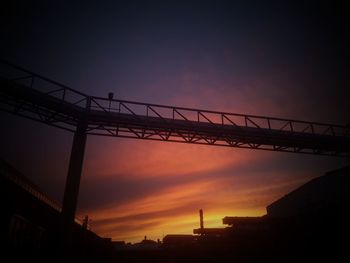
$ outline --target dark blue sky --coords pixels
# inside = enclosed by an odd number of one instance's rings
[[[93,3],[70,3],[70,1],[33,1],[24,1],[20,4],[15,1],[8,11],[3,24],[4,28],[1,57],[88,93],[101,96],[112,90],[124,99],[138,100],[168,103],[167,98],[186,89],[181,78],[188,72],[198,75],[192,95],[201,93],[205,86],[210,86],[222,93],[229,92],[228,90],[250,85],[256,80],[269,79],[270,96],[276,96],[276,100],[280,100],[277,89],[285,89],[286,93],[297,94],[292,99],[304,99],[303,104],[310,104],[312,108],[320,109],[324,102],[330,111],[345,110],[344,99],[347,95],[349,62],[349,20],[345,6],[331,1],[273,1],[268,3],[257,1],[100,1]],[[158,91],[153,93],[152,86]],[[257,112],[265,113],[260,108]]]

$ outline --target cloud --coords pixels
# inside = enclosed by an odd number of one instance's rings
[[[228,165],[229,163],[242,161],[238,154],[233,152],[228,156],[228,149],[223,149],[219,150],[212,147],[206,147],[194,145],[187,145],[170,143],[127,140],[119,140],[114,138],[104,139],[95,137],[89,140],[86,156],[86,166],[83,171],[88,174],[97,172],[104,176],[126,175],[130,178],[150,177],[171,176],[178,174],[190,173],[209,170]],[[207,162],[210,158],[211,162]]]
[[[216,170],[215,174],[209,172],[201,173],[201,176],[185,177],[181,180],[171,180],[160,181],[158,185],[154,185],[150,191],[138,192],[129,192],[124,199],[106,202],[102,201],[103,206],[90,207],[84,211],[92,218],[94,231],[102,235],[110,236],[116,239],[123,239],[134,242],[142,238],[143,233],[160,239],[165,229],[169,233],[191,233],[193,228],[197,228],[198,222],[197,210],[203,208],[206,214],[206,226],[222,227],[221,219],[227,215],[246,216],[263,215],[268,204],[304,182],[307,174],[296,178],[292,172],[283,178],[276,180],[279,174],[268,171],[262,172],[258,168],[245,171],[227,169]],[[140,180],[140,188],[146,181]]]

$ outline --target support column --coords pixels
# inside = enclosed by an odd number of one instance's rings
[[[63,218],[66,223],[73,223],[74,221],[77,204],[78,198],[80,181],[83,163],[86,140],[87,136],[86,131],[87,125],[85,121],[80,121],[77,126],[74,136],[73,141],[71,153],[69,165],[68,175],[66,181],[62,210],[62,214]]]
[[[199,210],[200,220],[200,228],[202,232],[204,228],[203,211],[202,209],[201,209]]]

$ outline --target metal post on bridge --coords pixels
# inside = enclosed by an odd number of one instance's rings
[[[86,131],[87,125],[85,121],[83,121],[78,123],[77,128],[74,135],[69,164],[69,168],[65,186],[64,198],[63,202],[62,211],[62,215],[64,219],[67,223],[73,223],[74,221],[77,204],[79,191],[80,182],[83,164],[84,154],[87,136]]]
[[[78,198],[80,181],[82,170],[86,140],[87,136],[86,131],[87,126],[85,121],[78,123],[74,136],[70,158],[69,167],[65,188],[64,197],[62,208],[62,213],[61,246],[57,255],[60,259],[59,262],[67,262],[71,261],[71,257],[75,255],[74,246],[74,237],[73,233],[74,225],[75,213],[76,211]]]
[[[81,175],[82,171],[84,156],[86,142],[87,136],[86,129],[87,131],[87,123],[86,116],[82,116],[77,124],[76,130],[74,134],[71,152],[69,164],[69,168],[65,186],[64,197],[62,208],[62,215],[63,219],[66,224],[72,224],[74,221],[77,205]],[[88,112],[90,108],[91,100],[90,96],[87,98],[86,111]]]
[[[57,256],[61,257],[61,262],[66,262],[70,261],[72,256],[76,253],[74,249],[74,234],[73,236],[74,223],[77,205],[79,193],[79,188],[83,165],[85,148],[87,137],[87,129],[88,123],[85,115],[83,115],[79,118],[74,135],[73,140],[69,164],[68,174],[66,180],[63,203],[62,208],[62,235],[61,244],[62,253]],[[90,107],[90,99],[88,96],[87,100],[86,111],[89,111]]]

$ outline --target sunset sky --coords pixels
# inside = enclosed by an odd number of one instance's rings
[[[274,1],[269,4],[250,1],[101,1],[94,3],[73,4],[68,1],[12,1],[1,17],[1,50],[0,57],[88,94],[104,97],[110,92],[114,92],[116,98],[128,100],[222,111],[344,124],[350,123],[349,83],[350,73],[349,9],[331,1]],[[265,214],[267,205],[314,177],[349,164],[349,159],[194,145],[89,136],[87,141],[78,207],[78,216],[90,215],[92,229],[102,236],[133,242],[140,241],[144,235],[156,240],[170,233],[190,233],[199,226],[198,209],[204,209],[205,226],[221,227],[224,216],[256,216]],[[56,200],[62,201],[73,134],[1,112],[0,157],[18,169]]]

